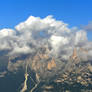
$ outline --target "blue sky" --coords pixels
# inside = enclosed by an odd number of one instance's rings
[[[30,15],[37,16],[41,17],[41,18],[45,17],[49,15],[53,15],[54,17],[54,18],[64,21],[64,22],[69,24],[70,27],[75,26],[80,27],[80,25],[87,25],[88,23],[88,22],[92,21],[92,0],[0,0],[0,29],[5,28],[14,28],[14,26],[21,22],[26,20]],[[92,40],[92,31],[90,32],[88,32],[88,39],[91,40]]]

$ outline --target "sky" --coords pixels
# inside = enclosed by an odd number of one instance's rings
[[[69,24],[69,27],[73,27],[75,26],[80,28],[83,25],[88,25],[88,23],[92,21],[92,0],[0,0],[0,29],[5,28],[13,28],[18,24],[23,21],[25,21],[28,17],[32,15],[33,16],[35,16],[43,18],[49,15],[54,15],[52,16],[58,20],[64,21],[64,22]],[[88,31],[88,39],[91,40],[92,40],[92,31]]]

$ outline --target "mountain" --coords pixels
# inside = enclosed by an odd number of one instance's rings
[[[32,54],[23,54],[19,56],[12,56],[6,59],[5,60],[5,55],[3,59],[4,62],[7,61],[7,64],[5,64],[5,69],[0,71],[0,79],[1,81],[0,86],[1,86],[0,89],[2,89],[2,92],[6,92],[4,88],[1,88],[2,87],[1,85],[8,85],[9,80],[10,82],[10,84],[9,85],[13,86],[17,85],[16,86],[15,88],[14,86],[12,90],[9,86],[7,87],[5,87],[8,91],[9,92],[91,92],[92,90],[92,61],[86,61],[86,58],[83,62],[83,59],[80,53],[86,54],[87,52],[85,49],[81,48],[80,49],[74,48],[74,49],[68,60],[64,60],[59,57],[55,57],[51,56],[49,52],[49,48],[43,47],[42,47],[37,50],[38,51]],[[2,83],[4,84],[1,84]]]

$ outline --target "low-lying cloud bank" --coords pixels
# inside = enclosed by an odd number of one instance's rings
[[[74,48],[80,49],[81,48],[87,50],[86,56],[88,61],[89,60],[92,59],[92,42],[89,42],[87,38],[87,34],[85,30],[80,29],[73,27],[75,28],[68,28],[68,24],[64,23],[63,21],[59,21],[55,19],[51,16],[47,16],[47,17],[42,19],[39,17],[30,16],[26,21],[22,22],[15,27],[15,29],[4,29],[0,30],[0,51],[7,51],[7,55],[11,56],[12,55],[29,54],[30,53],[36,52],[36,51],[38,48],[46,46],[51,48],[50,51],[50,55],[51,55],[56,57],[61,56],[63,60],[64,59],[66,60],[70,57],[72,53]]]

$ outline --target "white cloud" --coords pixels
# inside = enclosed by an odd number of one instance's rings
[[[3,29],[1,30],[0,31],[0,38],[8,36],[12,36],[16,34],[17,33],[13,30],[11,29]]]
[[[81,30],[77,32],[76,31],[75,40],[75,45],[79,45],[78,44],[83,42],[85,43],[87,40],[87,35],[85,31]]]
[[[87,31],[92,31],[92,22],[90,22],[86,25],[82,26],[83,29]]]
[[[52,49],[51,48],[51,53],[52,55],[54,50],[55,52],[55,54],[60,55],[65,59],[69,59],[68,58],[71,54],[74,48],[81,48],[79,47],[86,48],[84,47],[90,48],[90,52],[91,50],[91,44],[87,39],[87,35],[85,31],[83,30],[78,30],[77,27],[69,28],[68,29],[68,24],[67,24],[62,21],[58,21],[51,16],[47,16],[47,17],[42,19],[39,17],[30,16],[26,21],[22,22],[16,26],[14,30],[12,29],[4,29],[0,30],[0,50],[4,50],[6,49],[11,50],[8,52],[9,56],[12,52],[12,54],[17,54],[26,53],[24,54],[35,52],[37,51],[35,50],[42,46],[47,45],[49,45]]]
[[[15,45],[15,47],[11,53],[10,52],[11,56],[13,54],[26,54],[31,52],[30,47],[25,46],[21,47],[16,47]]]
[[[50,39],[50,42],[52,47],[56,54],[60,49],[60,48],[64,47],[63,46],[68,44],[68,39],[66,38],[65,37],[52,35]]]

